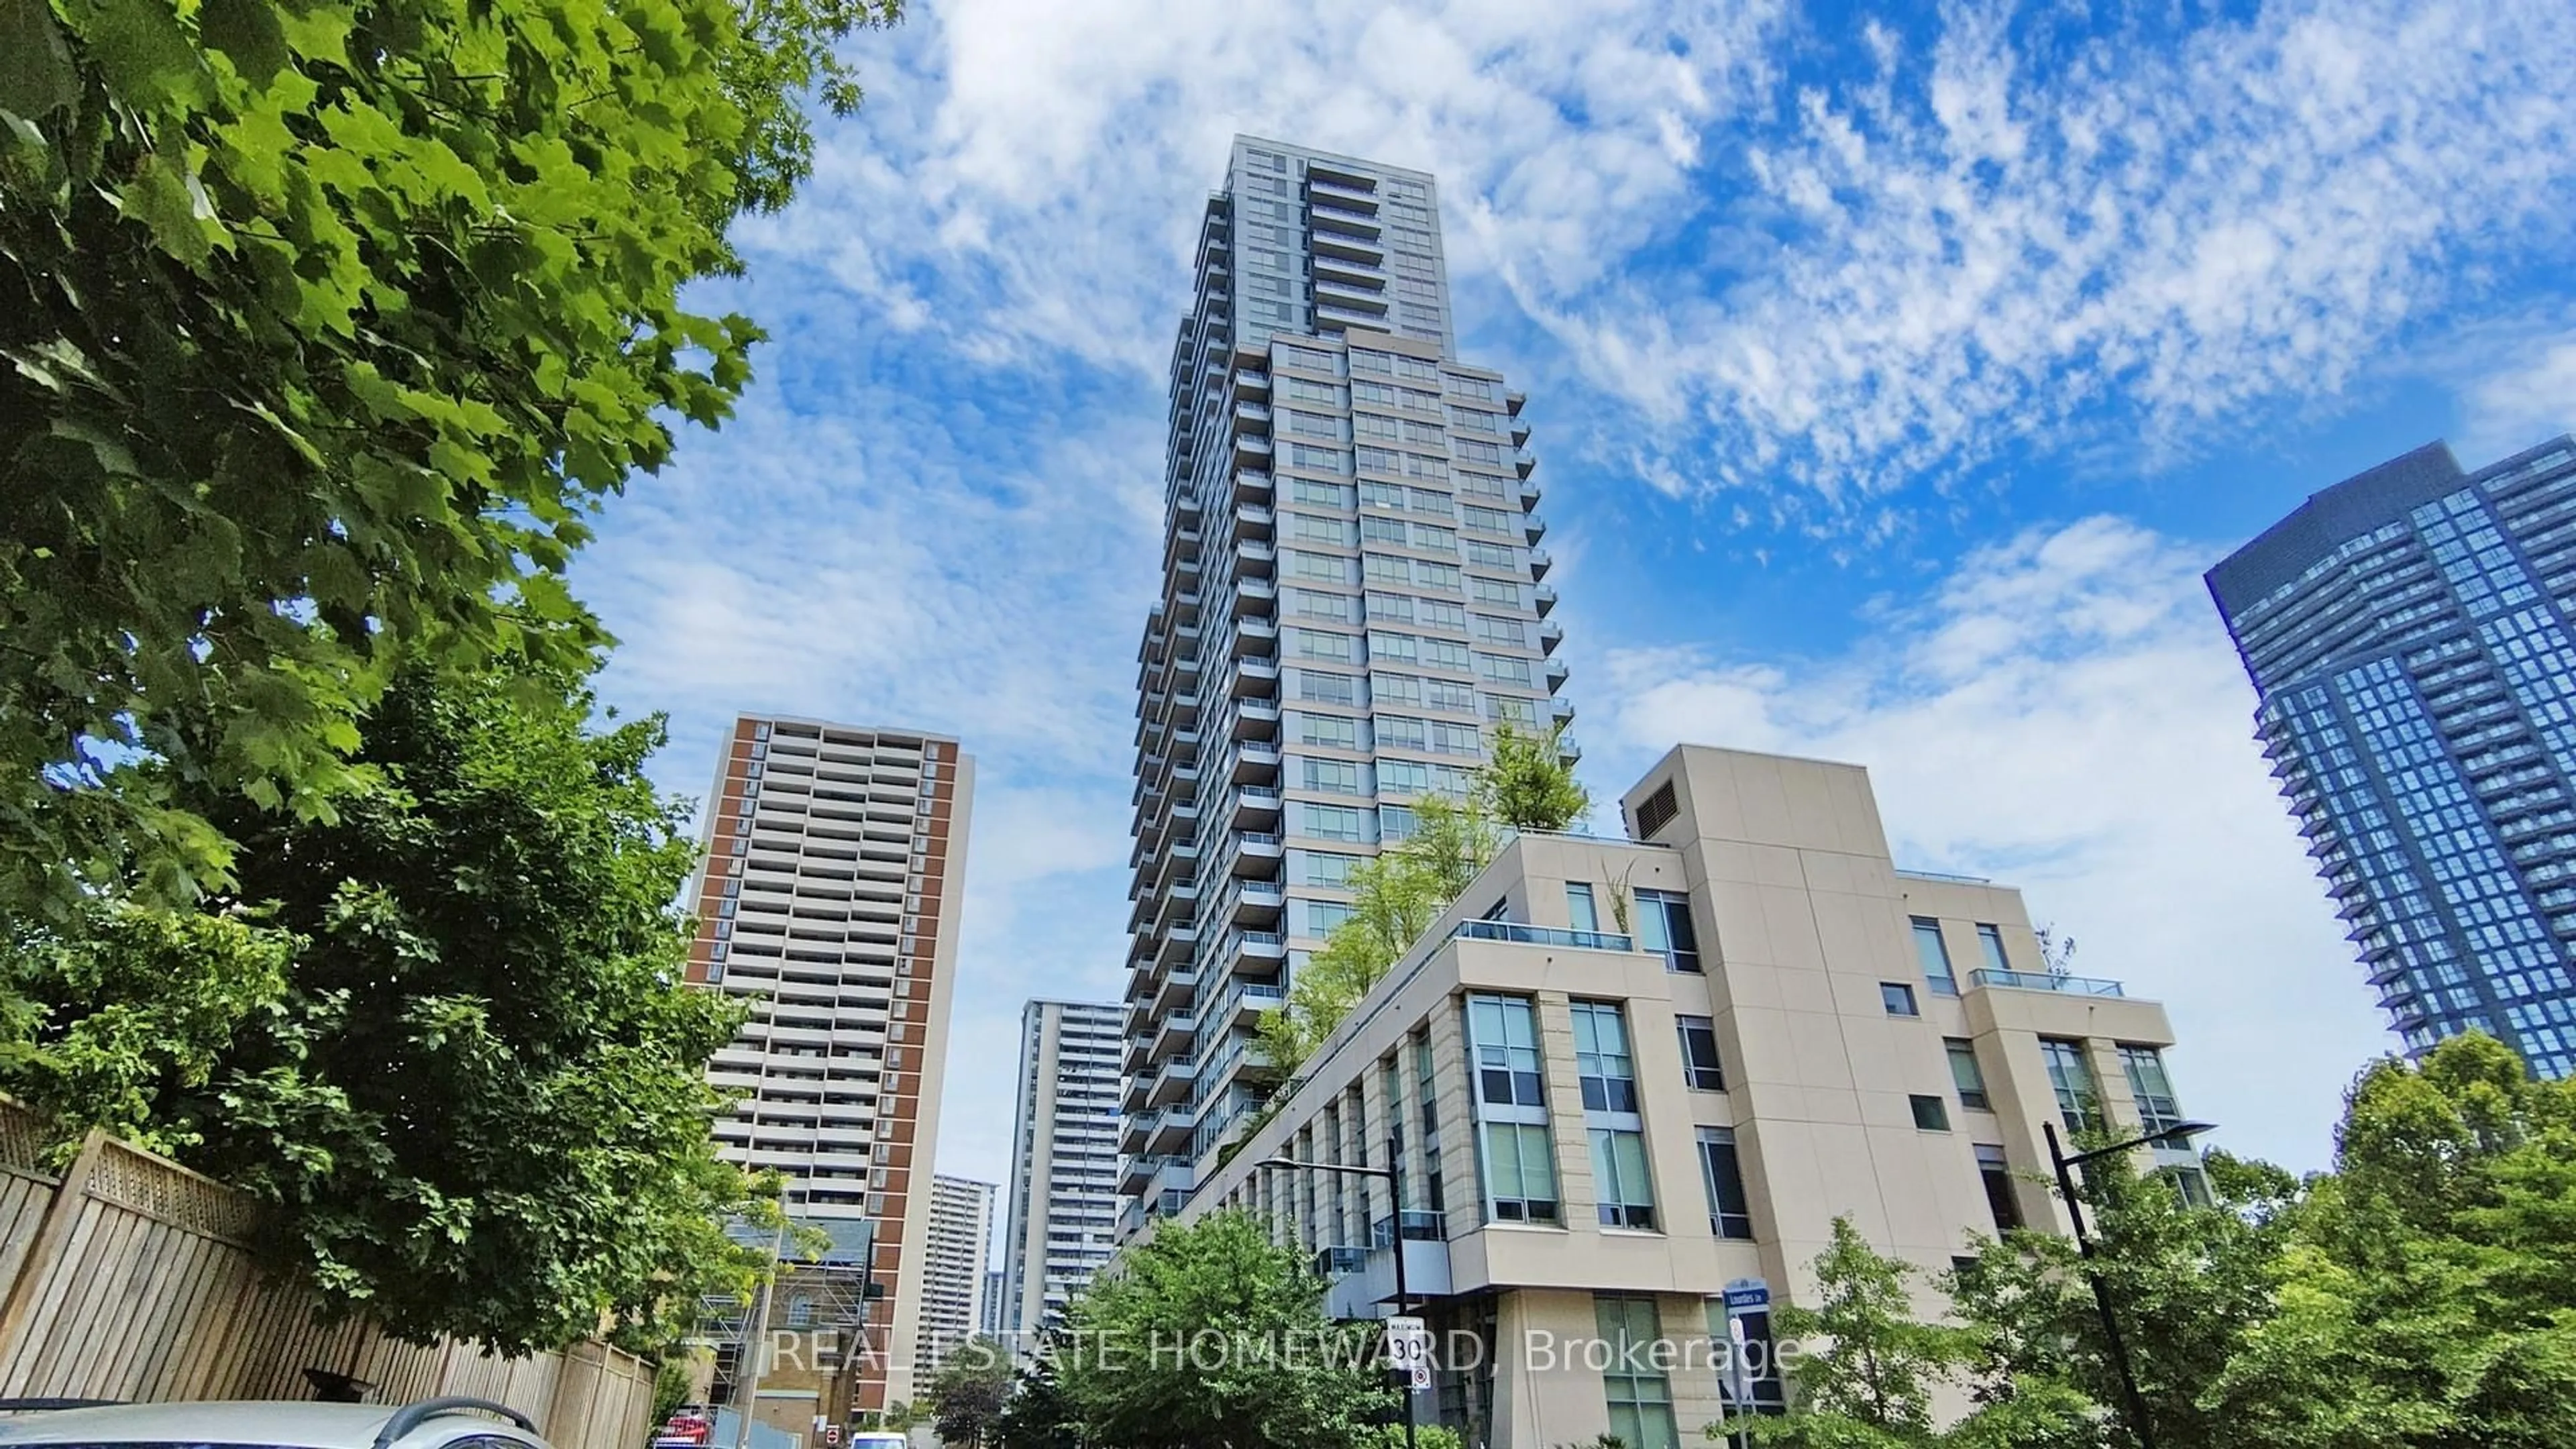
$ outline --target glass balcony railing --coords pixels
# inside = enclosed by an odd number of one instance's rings
[[[1610,951],[1629,952],[1635,949],[1632,937],[1623,934],[1544,927],[1499,920],[1471,920],[1460,923],[1451,933],[1452,937]]]
[[[1978,969],[1971,972],[1971,980],[1976,986],[2108,997],[2123,997],[2125,993],[2122,982],[2108,979],[1989,969]]]

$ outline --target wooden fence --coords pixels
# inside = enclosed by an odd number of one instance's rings
[[[0,1098],[0,1397],[89,1397],[134,1401],[313,1397],[306,1368],[342,1372],[375,1385],[371,1398],[394,1404],[439,1394],[472,1394],[528,1412],[557,1449],[641,1449],[649,1427],[654,1370],[632,1356],[594,1343],[510,1361],[455,1342],[425,1347],[389,1338],[364,1319],[326,1320],[305,1284],[264,1271],[248,1247],[258,1205],[233,1189],[130,1145],[93,1132],[67,1172],[44,1169],[42,1123],[21,1105]]]

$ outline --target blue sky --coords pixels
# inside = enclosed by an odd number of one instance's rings
[[[2322,1167],[2342,1084],[2385,1040],[2248,733],[2252,701],[2197,575],[2314,489],[2436,436],[2472,465],[2576,427],[2576,25],[2562,0],[2446,4],[1668,5],[1567,0],[1175,6],[1150,0],[920,0],[901,28],[852,42],[870,89],[862,114],[824,128],[816,178],[793,208],[740,228],[748,276],[701,290],[700,306],[748,311],[772,332],[739,413],[610,510],[574,581],[624,641],[605,683],[613,703],[673,716],[663,781],[702,794],[720,729],[742,708],[953,731],[981,761],[939,1170],[1003,1177],[1019,1007],[1029,994],[1116,997],[1121,989],[1134,647],[1157,580],[1164,362],[1187,292],[1186,249],[1235,131],[1269,134],[1438,174],[1463,356],[1501,368],[1528,394],[1589,784],[1609,800],[1676,739],[1829,755],[1870,765],[1902,863],[2000,876],[2079,945],[2077,967],[2169,1004],[2185,1105],[2239,1149]]]

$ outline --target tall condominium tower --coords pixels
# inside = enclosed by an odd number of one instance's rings
[[[915,1364],[925,1367],[941,1362],[949,1351],[978,1332],[987,1266],[996,1185],[939,1174],[933,1178],[928,1251],[924,1263],[920,1325]]]
[[[1195,255],[1196,293],[1171,359],[1163,588],[1140,647],[1124,1165],[1125,1230],[1178,1207],[1216,1149],[1267,1092],[1252,1025],[1347,907],[1350,868],[1411,831],[1418,797],[1461,790],[1496,724],[1538,733],[1568,718],[1548,570],[1518,395],[1495,372],[1456,359],[1433,178],[1426,174],[1239,136],[1223,189],[1206,202]]]
[[[2427,446],[2326,489],[2210,571],[2207,581],[2260,697],[2257,732],[2393,1026],[2413,1053],[2474,1027],[2513,1045],[2537,1073],[2565,1077],[2576,1064],[2576,664],[2576,442],[2564,437],[2467,475],[2441,443]]]
[[[1024,1007],[1017,1098],[997,1326],[1024,1353],[1107,1260],[1114,1247],[1120,1076],[1124,1009],[1118,1004],[1033,999]]]
[[[929,1232],[928,1181],[948,1027],[973,768],[954,740],[913,731],[856,727],[806,719],[743,715],[724,748],[706,819],[706,858],[695,902],[701,926],[688,969],[689,980],[754,999],[751,1020],[710,1065],[710,1080],[744,1095],[713,1129],[727,1159],[786,1177],[789,1213],[818,1222],[843,1249],[862,1243],[864,1286],[846,1300],[859,1321],[839,1326],[869,1346],[813,1413],[868,1411],[911,1398],[909,1353],[916,1337]]]

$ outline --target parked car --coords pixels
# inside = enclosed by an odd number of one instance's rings
[[[474,1397],[441,1397],[404,1405],[248,1400],[119,1404],[71,1400],[0,1400],[0,1445],[90,1446],[94,1449],[182,1449],[186,1446],[243,1446],[247,1449],[550,1449],[526,1414]]]

